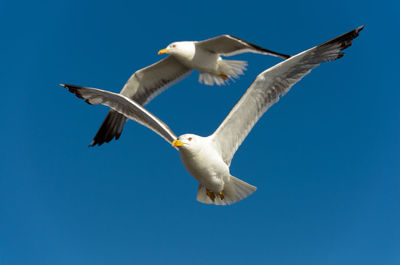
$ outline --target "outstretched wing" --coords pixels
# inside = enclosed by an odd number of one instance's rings
[[[138,71],[133,74],[126,83],[120,93],[129,98],[142,105],[149,103],[153,98],[173,84],[184,78],[191,73],[191,69],[183,65],[174,56],[169,56],[162,60]],[[118,139],[122,132],[125,123],[127,119],[122,115],[114,111],[110,110],[108,114],[97,132],[90,145],[90,146],[101,145],[105,142],[111,141],[114,137]]]
[[[59,84],[66,88],[80,98],[85,99],[88,104],[95,105],[100,104],[105,105],[122,114],[128,118],[133,120],[147,127],[162,137],[169,143],[178,138],[176,136],[168,126],[155,116],[139,104],[123,95],[98,89],[64,84]]]
[[[325,43],[312,48],[296,55],[259,74],[255,80],[229,114],[211,137],[214,142],[219,149],[226,164],[229,165],[235,152],[258,120],[264,113],[284,95],[289,91],[291,87],[321,63],[335,60],[345,55],[341,51],[347,48],[352,44],[352,40],[357,37],[359,33],[365,26],[361,26],[351,31]]]
[[[284,54],[265,49],[261,47],[231,35],[222,35],[217,37],[202,41],[197,42],[196,46],[200,47],[214,53],[220,54],[226,56],[232,56],[237,54],[249,52],[254,53],[266,54],[279,57],[286,59],[291,56]]]
[[[132,99],[137,103],[144,105],[150,102],[154,97],[173,84],[179,81],[189,74],[192,70],[181,63],[173,56],[168,56],[168,57],[138,71],[133,74],[126,83],[120,93],[125,96]]]

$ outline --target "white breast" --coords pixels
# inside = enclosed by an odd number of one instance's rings
[[[224,187],[224,183],[230,178],[229,168],[222,159],[220,155],[211,144],[208,138],[204,138],[204,144],[202,144],[202,148],[195,151],[188,149],[184,148],[180,149],[180,154],[182,162],[189,173],[198,181],[202,184],[206,186],[210,190],[216,192],[222,191]]]

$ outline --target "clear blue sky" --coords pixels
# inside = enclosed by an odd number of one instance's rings
[[[0,193],[0,265],[63,265],[188,264],[371,265],[375,264],[400,265],[400,129],[399,87],[398,83],[399,1],[331,1],[306,1],[163,1],[0,1],[1,52],[0,77],[2,96],[1,104]],[[94,148],[87,147],[108,111],[106,107],[88,105],[60,87],[58,83],[70,83],[118,91],[133,72],[162,58],[156,52],[174,40],[200,40],[226,33],[231,34],[278,52],[295,54],[363,24],[367,25],[342,59],[319,67],[299,83],[277,104],[262,117],[236,154],[231,167],[231,174],[259,187],[252,196],[230,207],[216,207],[200,204],[195,200],[197,183],[182,166],[178,153],[157,135],[133,122],[127,124],[120,140]],[[251,53],[234,57],[250,62],[247,73],[230,86],[210,87],[198,84],[196,72],[148,104],[148,109],[165,121],[177,134],[194,133],[205,136],[212,133],[258,74],[281,60]]]

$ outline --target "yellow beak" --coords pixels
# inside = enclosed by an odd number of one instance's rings
[[[172,143],[173,146],[176,147],[183,146],[183,143],[179,140],[174,140]]]
[[[159,56],[161,54],[169,53],[168,52],[168,50],[166,49],[162,49],[158,51]]]

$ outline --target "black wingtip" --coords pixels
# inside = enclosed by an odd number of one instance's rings
[[[119,139],[122,133],[123,127],[126,121],[126,118],[121,114],[117,112],[111,110],[106,117],[95,136],[91,142],[89,146],[92,147],[96,145],[100,146],[104,143],[107,143],[114,139],[117,140]]]
[[[252,43],[237,37],[232,35],[227,34],[227,35],[240,41],[245,43],[256,50],[257,50],[264,53],[272,55],[285,59],[287,59],[291,57],[292,56],[281,53],[278,53],[264,48]]]
[[[118,140],[122,132],[122,128],[126,121],[126,119],[123,115],[118,113],[114,111],[110,111],[94,138],[88,146],[89,147],[93,147],[96,145],[100,146],[104,143],[108,143],[114,138]],[[61,86],[67,88],[70,92],[74,94],[79,98],[84,99],[86,103],[92,105],[89,99],[84,98],[82,95],[87,87],[80,86],[68,84],[58,84]]]
[[[100,141],[96,141],[96,139],[93,139],[89,145],[87,146],[90,148],[95,147],[96,145],[100,146],[105,142],[109,143],[108,142],[110,141],[102,141],[104,142]]]
[[[84,99],[81,94],[79,90],[81,87],[82,89],[82,87],[74,85],[66,84],[58,84],[61,86],[68,89],[71,93],[75,94],[78,98]],[[90,104],[87,100],[85,101],[89,104]]]
[[[337,45],[337,44],[341,45],[339,47],[340,51],[344,50],[351,46],[352,45],[352,41],[359,36],[359,32],[364,29],[365,25],[362,25],[348,32],[337,37],[318,46],[320,48],[328,47],[329,46],[333,44]],[[344,53],[340,52],[337,57],[336,59],[343,57]]]
[[[81,99],[85,99],[85,102],[90,105],[94,105],[93,104],[90,100],[83,97],[81,93],[81,90],[83,90],[87,87],[78,86],[76,85],[64,84],[59,84],[62,86],[66,88],[72,93],[74,93],[77,97]]]
[[[359,26],[357,29],[356,27],[357,32],[359,32],[364,29],[365,25],[363,25]]]
[[[61,86],[65,88],[69,88],[67,89],[72,88],[76,88],[74,89],[79,88],[80,88],[80,86],[69,84],[58,84]]]

